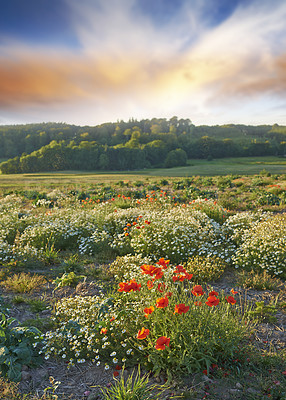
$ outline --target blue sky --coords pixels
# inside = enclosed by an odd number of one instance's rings
[[[0,124],[58,121],[83,125],[93,125],[110,121],[159,117],[169,118],[175,115],[181,118],[189,118],[197,125],[206,124],[210,125],[230,123],[261,124],[286,124],[286,1],[282,0],[83,0],[0,0]]]

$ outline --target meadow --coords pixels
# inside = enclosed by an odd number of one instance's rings
[[[84,174],[62,173],[0,176],[0,294],[0,360],[2,399],[89,399],[206,399],[286,399],[285,333],[286,277],[286,182],[285,167],[274,158],[244,160],[198,161],[195,166],[158,171],[158,176],[151,176],[151,169],[141,174]],[[256,172],[252,175],[239,173],[251,165]],[[192,174],[192,167],[202,172]],[[81,383],[73,380],[76,375]]]

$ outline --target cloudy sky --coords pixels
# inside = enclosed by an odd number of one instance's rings
[[[190,118],[195,125],[208,124],[241,123],[257,125],[262,124],[286,124],[286,0],[280,0],[0,0],[0,124],[12,124],[36,122],[64,122],[82,125],[92,125],[119,120],[138,119],[158,117],[169,118],[175,115],[181,118]]]

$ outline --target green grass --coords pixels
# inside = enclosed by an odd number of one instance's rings
[[[71,186],[75,189],[85,184],[112,182],[123,180],[135,181],[144,178],[150,179],[153,177],[185,177],[201,175],[204,176],[209,176],[233,174],[239,174],[248,175],[259,174],[262,170],[266,170],[272,174],[277,174],[286,173],[286,159],[270,156],[268,157],[249,157],[229,158],[219,159],[211,161],[203,160],[189,160],[189,165],[170,169],[165,168],[157,169],[148,169],[137,171],[106,171],[108,172],[96,171],[91,172],[83,171],[66,171],[28,174],[16,174],[6,175],[0,174],[0,189],[5,190],[22,190],[42,187],[51,188],[67,188]]]

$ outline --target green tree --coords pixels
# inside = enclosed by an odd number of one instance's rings
[[[187,155],[185,151],[181,149],[177,149],[169,152],[165,160],[165,166],[166,168],[170,168],[178,166],[182,166],[186,165],[187,161]]]

